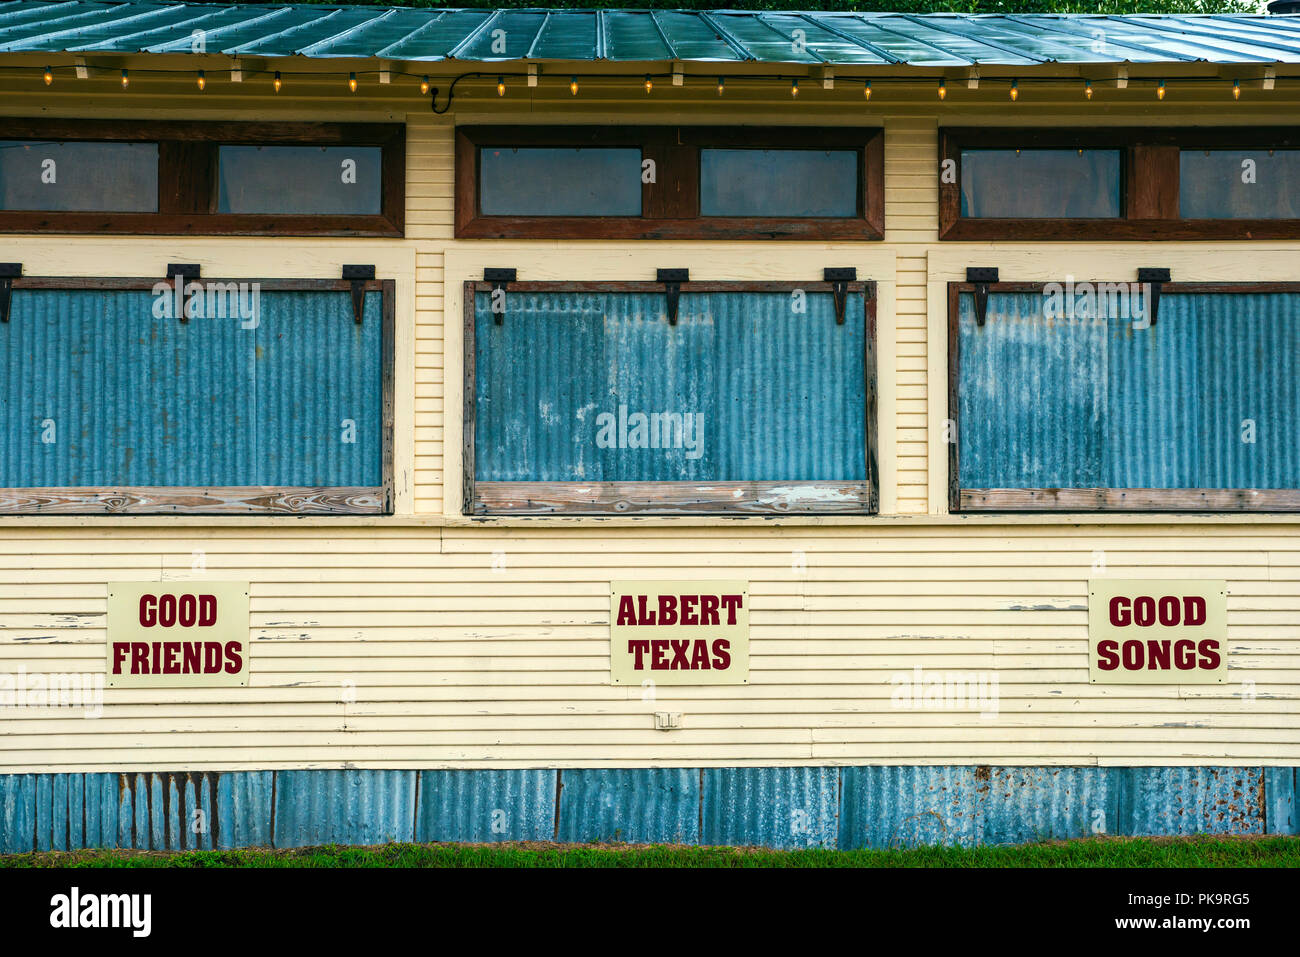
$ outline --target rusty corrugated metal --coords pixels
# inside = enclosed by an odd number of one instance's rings
[[[1300,301],[1295,293],[1164,294],[1155,326],[1114,301],[1105,318],[1051,318],[1044,295],[1032,292],[990,294],[986,325],[976,326],[972,295],[960,297],[960,479],[964,488],[1238,488],[1283,489],[1300,487]],[[1082,293],[1075,316],[1084,315]]]
[[[555,833],[557,777],[556,769],[520,769],[516,770],[441,770],[420,772],[416,840],[445,842],[536,841],[553,839]]]
[[[840,769],[828,767],[771,767],[767,768],[704,768],[701,801],[703,812],[701,843],[712,845],[753,845],[787,849],[808,848],[835,848],[838,842],[840,791]]]
[[[666,769],[566,769],[561,772],[560,811],[557,836],[560,841],[697,844],[700,836],[700,770],[684,768]]]
[[[860,480],[865,478],[864,302],[860,293],[849,296],[844,325],[837,325],[831,293],[807,293],[805,312],[795,312],[791,293],[683,293],[676,326],[668,324],[663,294],[508,292],[504,323],[496,323],[488,293],[479,293],[476,302],[476,476],[483,481]],[[627,416],[668,412],[703,416],[702,444],[695,459],[690,436],[675,449],[601,448],[599,417],[606,413],[619,419],[625,407]]]
[[[0,412],[6,424],[0,436],[0,487],[112,486],[375,486],[381,484],[381,294],[367,294],[367,322],[355,324],[347,292],[262,292],[256,328],[237,317],[194,317],[188,322],[154,316],[155,298],[149,291],[17,290],[13,294],[10,321],[0,327]],[[355,442],[344,442],[344,420],[355,422]]]
[[[325,770],[321,771],[281,771],[276,773],[274,805],[274,845],[279,848],[334,843],[379,844],[394,841],[412,841],[414,834],[416,771]]]
[[[592,10],[547,9],[503,10],[412,9],[329,5],[201,5],[143,0],[71,0],[16,0],[0,4],[0,51],[192,52],[191,31],[205,31],[207,52],[234,56],[375,57],[409,60],[501,61],[511,59],[591,61],[748,61],[797,64],[1032,65],[1041,63],[1192,62],[1235,63],[1300,62],[1300,36],[1277,18],[1260,15],[1003,15],[807,12]],[[506,51],[492,42],[496,29],[506,30]]]

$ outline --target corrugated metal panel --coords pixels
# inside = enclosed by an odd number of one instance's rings
[[[1057,768],[1012,768],[929,766],[844,768],[840,847],[902,847],[936,844],[970,846],[1125,833],[1119,813],[1119,792],[1112,769],[1093,767]]]
[[[446,842],[536,841],[553,839],[555,832],[557,771],[553,769],[493,770],[480,771],[454,770],[420,772],[416,840]]]
[[[1160,15],[1156,16],[815,13],[792,14],[731,11],[418,10],[374,7],[250,5],[232,9],[160,2],[83,0],[67,3],[23,1],[0,5],[0,51],[189,52],[191,30],[207,29],[207,52],[236,55],[335,57],[380,57],[408,60],[498,61],[504,59],[648,61],[672,59],[701,62],[744,60],[775,63],[870,64],[900,62],[918,66],[985,64],[1028,65],[1043,62],[1182,62],[1203,60],[1216,63],[1300,62],[1300,47],[1284,19],[1259,15]],[[507,52],[493,50],[488,28],[506,30]]]
[[[394,841],[410,842],[414,835],[416,773],[412,771],[327,770],[323,771],[284,771],[275,773],[274,846],[282,848],[330,843],[379,844]]]
[[[960,467],[962,485],[969,488],[1300,488],[1300,295],[1278,293],[1172,294],[1162,297],[1158,323],[1151,327],[1116,300],[1107,318],[1046,319],[1045,297],[1037,293],[991,294],[985,327],[974,324],[973,297],[963,294],[960,307],[961,405]]]
[[[752,845],[782,848],[833,848],[837,846],[839,826],[839,768],[704,768],[702,793],[703,823],[701,843],[709,845]]]
[[[560,812],[558,837],[560,841],[697,844],[700,837],[700,771],[693,769],[566,769],[561,772]]]
[[[1140,835],[1265,834],[1266,799],[1263,769],[1224,767],[1148,767],[1122,769],[1126,777],[1121,812],[1127,828],[1125,833]]]
[[[478,294],[476,306],[476,473],[481,481],[803,480],[864,479],[864,306],[861,294],[849,296],[845,323],[837,326],[831,294],[807,294],[805,313],[793,313],[790,293],[682,294],[677,325],[668,324],[662,294],[507,293],[505,322],[496,323],[487,293]],[[609,435],[620,432],[624,407],[631,428],[634,414],[691,414],[693,430],[671,435],[672,448],[609,447]],[[613,416],[617,427],[602,436],[605,415]]]
[[[368,322],[355,324],[346,292],[266,292],[260,296],[260,320],[254,332],[237,318],[194,318],[186,323],[154,316],[155,298],[147,291],[67,291],[15,290],[10,321],[0,328],[0,412],[6,420],[0,451],[0,484],[10,487],[81,486],[376,486],[381,481],[381,295],[367,295]],[[356,422],[355,442],[344,442],[344,419]]]

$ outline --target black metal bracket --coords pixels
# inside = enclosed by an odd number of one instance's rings
[[[832,287],[837,326],[845,323],[848,288],[848,283],[857,280],[857,271],[855,267],[837,268],[828,267],[823,270],[823,280],[832,283]]]
[[[975,317],[977,326],[982,327],[986,322],[989,285],[999,283],[999,269],[995,267],[968,267],[966,271],[966,282],[974,284]]]
[[[689,281],[689,269],[657,269],[657,281],[664,284],[667,298],[667,314],[670,325],[676,325],[677,320],[681,283]]]
[[[10,311],[12,296],[13,280],[22,277],[22,263],[0,263],[0,322],[8,323],[10,318]]]
[[[342,268],[342,278],[350,283],[350,291],[355,324],[362,324],[364,318],[365,296],[365,282],[376,279],[376,267],[371,264],[344,264]]]
[[[184,302],[185,287],[189,282],[199,280],[201,276],[201,264],[187,263],[168,263],[166,270],[166,277],[173,287],[173,293],[179,305],[177,319],[183,323],[187,323],[189,319]]]
[[[501,308],[498,312],[493,302],[493,316],[495,324],[499,325],[503,324],[505,316],[505,300],[504,296],[508,283],[517,281],[517,270],[513,268],[484,268],[484,281],[492,284],[493,300],[499,289],[501,294]]]
[[[1157,323],[1159,304],[1163,284],[1171,282],[1171,270],[1167,268],[1140,268],[1137,270],[1138,276],[1138,283],[1149,285],[1150,289],[1147,306],[1148,306],[1149,323],[1152,327]]]

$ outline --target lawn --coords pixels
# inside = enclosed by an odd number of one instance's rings
[[[873,867],[1015,868],[1024,867],[1300,867],[1300,837],[1195,837],[1191,838],[1098,838],[979,848],[928,847],[902,850],[812,850],[778,851],[756,848],[650,845],[521,843],[477,844],[390,844],[366,847],[325,846],[282,850],[263,848],[226,851],[165,852],[112,849],[0,856],[0,868],[29,867],[145,868],[150,867],[209,868],[383,868],[406,867],[602,868]]]

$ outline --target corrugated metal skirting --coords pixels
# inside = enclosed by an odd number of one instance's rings
[[[1298,834],[1296,767],[1068,767],[874,766],[846,767],[388,771],[376,770],[313,770],[244,772],[32,774],[0,775],[0,853],[111,847],[164,850],[294,847],[331,843],[365,845],[399,841],[535,841],[661,843],[844,849],[931,845],[994,845],[1101,835]]]

